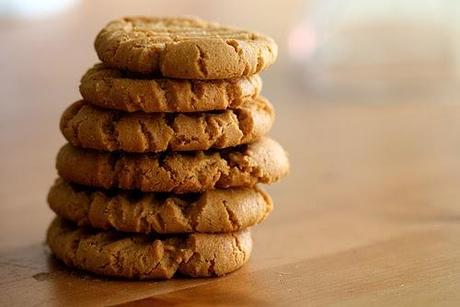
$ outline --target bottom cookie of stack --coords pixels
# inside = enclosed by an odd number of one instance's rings
[[[55,256],[69,266],[108,276],[143,279],[170,279],[178,272],[186,276],[197,277],[220,276],[238,269],[248,261],[252,250],[252,239],[248,229],[238,232],[213,234],[197,233],[177,235],[152,235],[125,233],[113,231],[101,231],[88,228],[80,227],[57,216],[49,227],[47,234],[47,242]]]

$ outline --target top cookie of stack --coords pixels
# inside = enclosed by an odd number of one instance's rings
[[[80,89],[83,99],[70,105],[61,117],[60,129],[70,144],[63,146],[58,154],[56,165],[60,177],[47,195],[50,207],[59,217],[49,228],[47,241],[53,252],[68,265],[106,275],[134,278],[171,278],[177,271],[193,277],[222,275],[240,267],[249,259],[252,243],[248,228],[264,220],[272,208],[271,197],[255,185],[259,183],[271,184],[288,174],[289,163],[286,153],[278,143],[265,137],[274,122],[274,109],[260,94],[262,82],[257,74],[276,60],[277,48],[272,39],[259,34],[230,28],[192,18],[158,18],[135,17],[111,21],[96,37],[95,48],[102,62],[89,69],[81,79]],[[161,232],[164,236],[145,236]]]
[[[225,27],[221,25],[193,18],[126,18],[113,21],[102,30],[97,37],[95,43],[96,52],[101,60],[110,67],[146,74],[160,74],[165,77],[189,79],[228,79],[252,75],[258,73],[273,63],[277,56],[277,47],[273,40],[265,36],[251,32]]]

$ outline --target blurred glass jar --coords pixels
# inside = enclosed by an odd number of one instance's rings
[[[341,95],[345,93],[366,93],[395,94],[400,95],[417,89],[423,92],[424,87],[442,89],[457,82],[459,78],[459,25],[460,1],[404,1],[388,0],[372,1],[356,0],[350,1],[327,0],[310,2],[304,18],[291,30],[288,40],[288,44],[291,61],[291,71],[302,76],[297,80],[302,80],[301,88],[327,95]]]

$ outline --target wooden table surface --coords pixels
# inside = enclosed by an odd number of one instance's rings
[[[273,102],[277,111],[277,123],[271,134],[290,152],[292,171],[288,178],[268,188],[275,202],[275,210],[263,224],[253,228],[255,247],[251,261],[239,271],[217,279],[181,279],[158,282],[136,282],[99,278],[89,274],[69,270],[52,258],[44,243],[45,230],[52,217],[45,200],[48,188],[56,176],[54,165],[55,154],[64,141],[58,130],[59,115],[68,104],[79,97],[77,89],[79,77],[97,59],[91,46],[95,33],[109,18],[134,13],[155,14],[160,9],[163,15],[201,12],[184,1],[177,1],[176,7],[160,0],[154,7],[144,1],[128,7],[126,3],[99,1],[104,10],[95,10],[96,4],[85,2],[60,15],[36,20],[1,19],[0,24],[1,110],[0,135],[0,306],[69,306],[133,304],[141,306],[186,305],[192,306],[215,305],[277,305],[292,306],[323,305],[358,306],[458,306],[460,298],[460,96],[450,87],[433,87],[430,79],[416,90],[385,92],[359,89],[353,93],[340,91],[333,84],[324,92],[307,91],[298,86],[283,46],[288,24],[285,19],[264,23],[262,15],[253,20],[237,14],[237,8],[227,7],[226,15],[212,2],[201,16],[256,28],[275,36],[281,47],[280,62],[264,74],[264,92]],[[293,4],[285,14],[297,9]],[[284,23],[285,27],[276,27],[277,23]],[[272,4],[274,11],[281,4]],[[399,78],[397,85],[405,86]]]

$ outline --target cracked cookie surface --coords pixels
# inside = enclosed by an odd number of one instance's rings
[[[108,230],[112,229],[125,232],[146,233],[181,233],[200,232],[204,233],[233,232],[241,230],[259,223],[266,218],[272,209],[272,201],[268,194],[258,188],[249,188],[213,190],[207,191],[201,194],[185,194],[181,195],[135,192],[137,191],[110,191],[82,186],[68,183],[59,178],[51,188],[48,195],[48,201],[50,208],[58,215],[81,226],[90,226],[94,228]]]
[[[81,79],[80,92],[83,98],[91,104],[105,108],[131,112],[137,111],[150,112],[191,112],[217,110],[224,110],[228,108],[235,108],[242,104],[244,100],[256,98],[260,93],[262,86],[261,78],[257,75],[225,80],[209,80],[205,81],[195,80],[185,80],[139,76],[128,72],[110,68],[102,64],[96,64],[93,68],[89,69]]]
[[[286,153],[278,143],[268,138],[263,138],[255,143],[219,150],[184,152],[167,152],[160,154],[132,154],[117,152],[111,153],[77,148],[69,144],[63,146],[57,156],[56,167],[60,176],[67,181],[95,187],[130,189],[136,189],[146,192],[168,192],[179,193],[202,192],[217,188],[250,187],[258,183],[272,183],[287,175],[289,168],[289,162]]]
[[[111,67],[142,73],[156,73],[166,77],[188,79],[222,79],[235,78],[255,74],[269,66],[277,59],[277,46],[272,39],[261,34],[228,27],[195,18],[162,18],[140,17],[127,17],[110,22],[98,34],[95,41],[95,49],[101,61]]]
[[[76,102],[67,108],[61,117],[60,128],[65,138],[74,146],[107,151],[146,152],[205,150],[212,148],[225,148],[253,142],[259,139],[269,131],[273,123],[274,117],[273,109],[268,101],[261,97],[254,100],[248,100],[237,109],[228,109],[224,111],[191,113],[129,113],[99,108],[81,101]]]
[[[47,242],[54,255],[68,266],[88,271],[102,275],[135,279],[170,279],[177,273],[193,277],[220,276],[236,270],[249,260],[252,248],[252,241],[249,230],[225,234],[202,234],[196,233],[184,235],[162,236],[128,234],[112,231],[97,231],[89,228],[79,227],[60,218],[55,218],[47,230]]]

